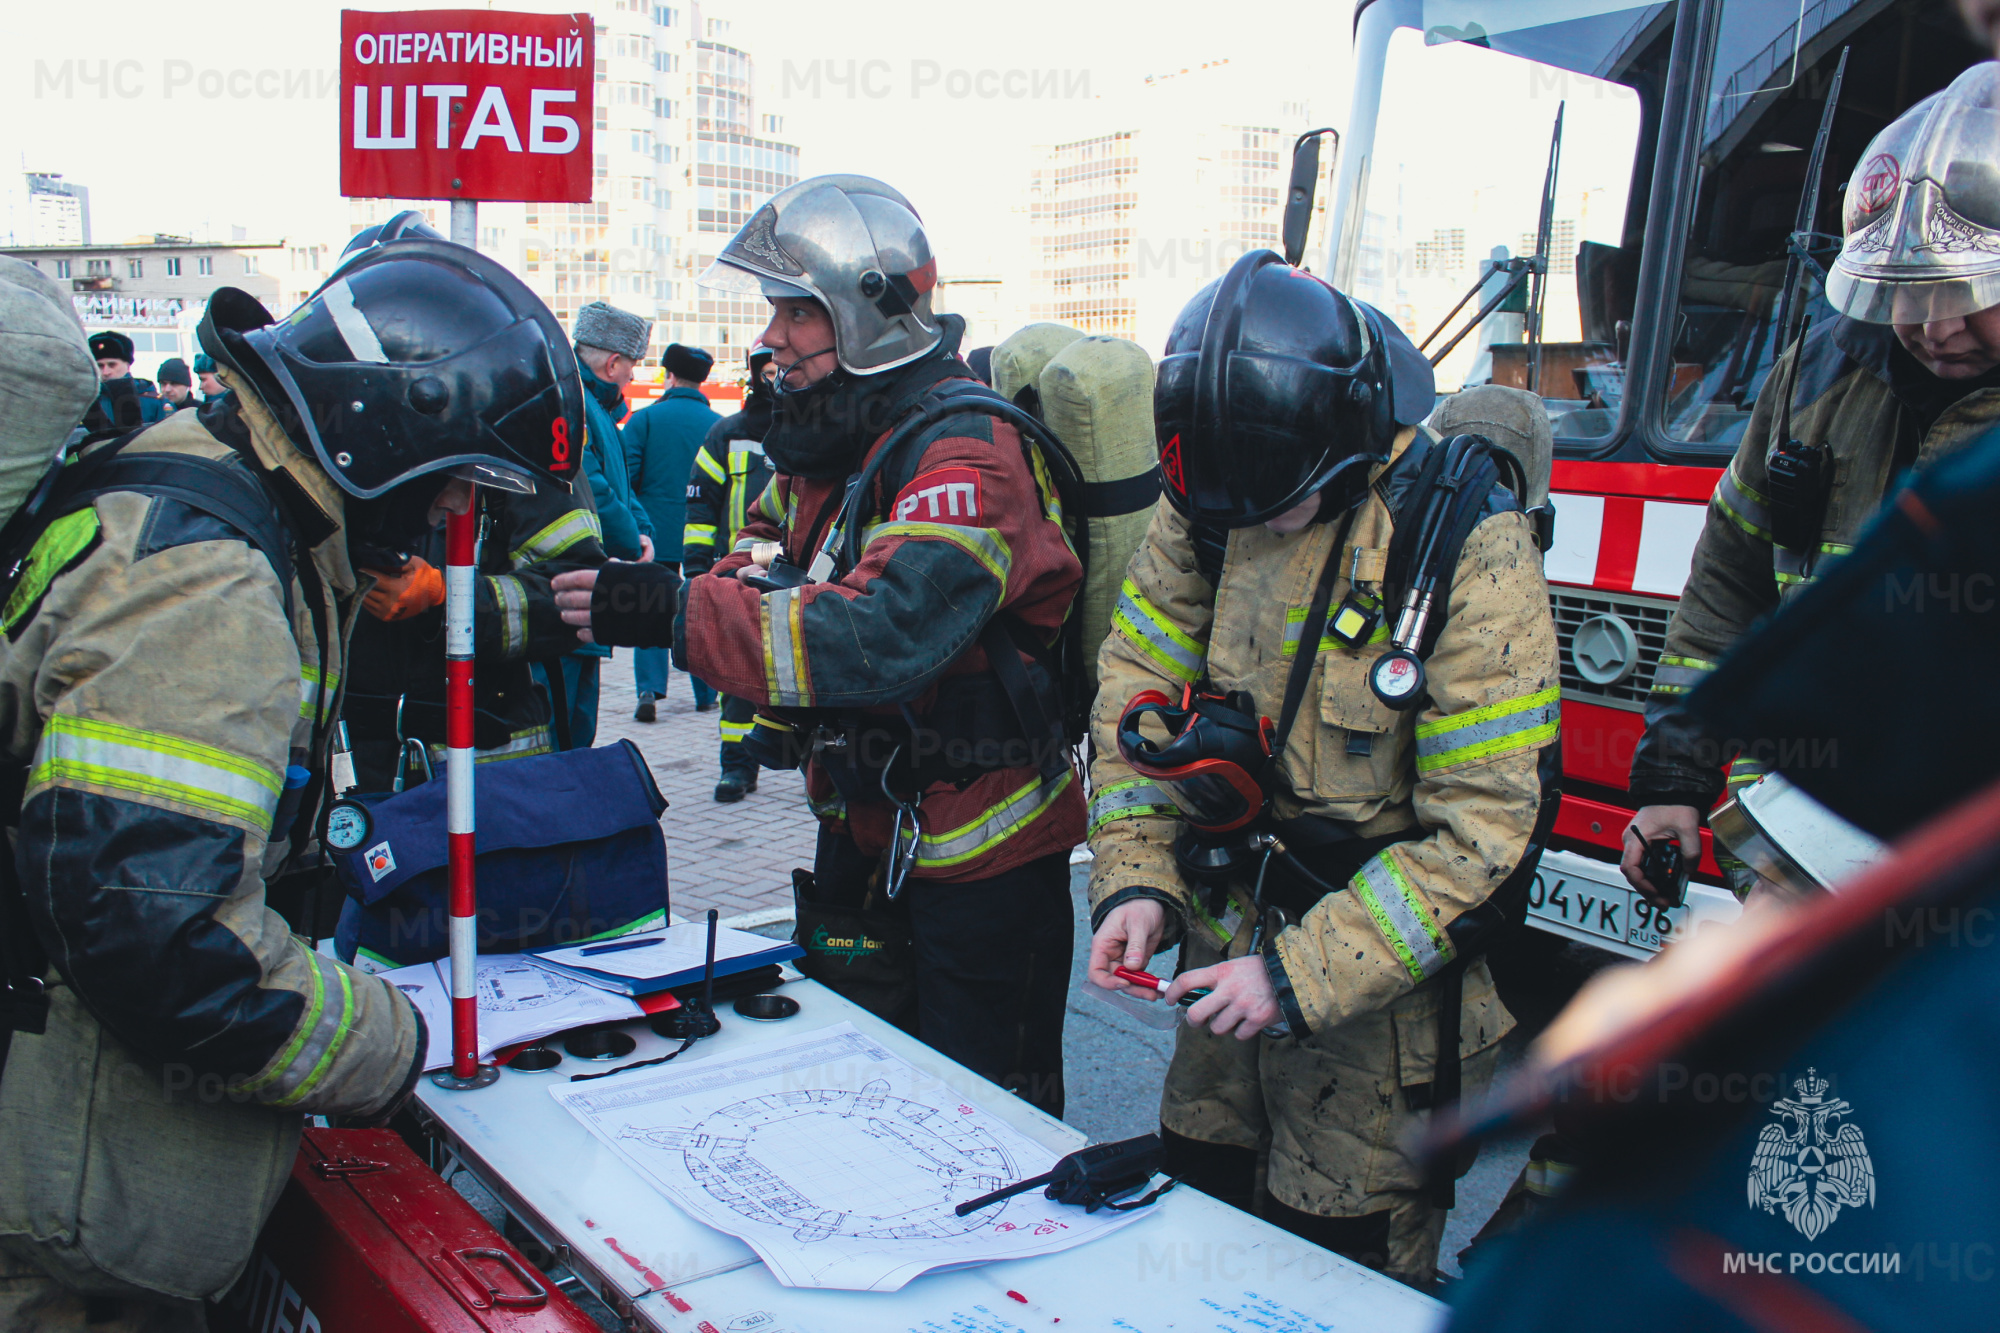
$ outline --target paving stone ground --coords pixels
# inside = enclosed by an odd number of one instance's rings
[[[718,804],[711,798],[718,772],[718,711],[697,714],[688,676],[678,671],[670,673],[667,696],[656,705],[658,721],[647,725],[632,718],[637,704],[632,649],[621,649],[602,667],[597,745],[630,738],[644,754],[669,807],[662,820],[668,845],[672,907],[685,917],[716,907],[724,918],[791,910],[791,869],[811,866],[817,826],[805,808],[801,775],[764,770],[757,791],[736,804]]]

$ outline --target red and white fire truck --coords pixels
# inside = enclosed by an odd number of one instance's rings
[[[1335,168],[1327,269],[1337,286],[1388,311],[1421,339],[1480,276],[1542,248],[1548,266],[1540,306],[1508,299],[1438,364],[1441,392],[1486,381],[1536,389],[1555,422],[1555,537],[1545,562],[1562,648],[1564,793],[1555,836],[1532,901],[1532,921],[1547,932],[1640,958],[1705,920],[1736,915],[1707,846],[1684,909],[1657,913],[1627,887],[1615,864],[1631,807],[1626,783],[1656,665],[1714,486],[1740,440],[1781,341],[1775,334],[1789,243],[1834,69],[1848,51],[1812,231],[1839,234],[1842,190],[1873,135],[1981,57],[1945,0],[1361,0],[1355,13],[1352,105]],[[1799,291],[1815,319],[1833,317],[1811,280]],[[1551,174],[1552,130],[1562,150]]]

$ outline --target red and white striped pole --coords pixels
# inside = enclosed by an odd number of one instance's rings
[[[444,1086],[461,1089],[485,1086],[497,1077],[497,1067],[479,1065],[476,974],[477,908],[475,879],[474,636],[475,574],[478,522],[478,492],[475,486],[465,512],[448,514],[446,526],[446,688],[446,754],[449,917],[453,1059],[450,1069],[433,1077]],[[451,240],[476,249],[476,201],[452,200],[450,212]]]
[[[453,1058],[452,1073],[457,1082],[472,1082],[479,1075],[475,968],[477,909],[474,866],[475,838],[473,723],[474,641],[473,614],[477,518],[475,502],[464,514],[450,514],[446,526],[446,763]]]

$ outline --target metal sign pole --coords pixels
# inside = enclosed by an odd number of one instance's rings
[[[473,724],[475,563],[478,518],[476,501],[463,513],[450,513],[446,525],[446,767],[453,1060],[450,1071],[439,1071],[433,1079],[442,1086],[464,1090],[488,1085],[497,1077],[497,1066],[479,1064],[477,1036],[475,834]],[[450,236],[452,241],[476,249],[477,217],[475,200],[450,201]]]

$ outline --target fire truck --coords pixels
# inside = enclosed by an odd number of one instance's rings
[[[1745,431],[1755,399],[1785,341],[1777,331],[1788,279],[1809,320],[1831,319],[1812,263],[1789,262],[1795,235],[1822,265],[1840,232],[1842,192],[1875,133],[1982,57],[1945,0],[1364,0],[1355,10],[1352,104],[1333,175],[1325,270],[1337,286],[1395,316],[1437,359],[1440,392],[1489,381],[1535,390],[1555,424],[1554,535],[1545,564],[1561,646],[1564,785],[1560,816],[1531,901],[1531,922],[1551,934],[1637,958],[1738,907],[1718,874],[1708,833],[1685,907],[1657,912],[1627,886],[1616,865],[1632,807],[1626,784],[1654,674],[1713,489]],[[1823,186],[1807,227],[1799,226],[1816,140],[1824,138]],[[1473,327],[1438,324],[1471,279]],[[1486,299],[1523,268],[1534,270],[1515,298]],[[1825,114],[1844,53],[1844,90]]]

